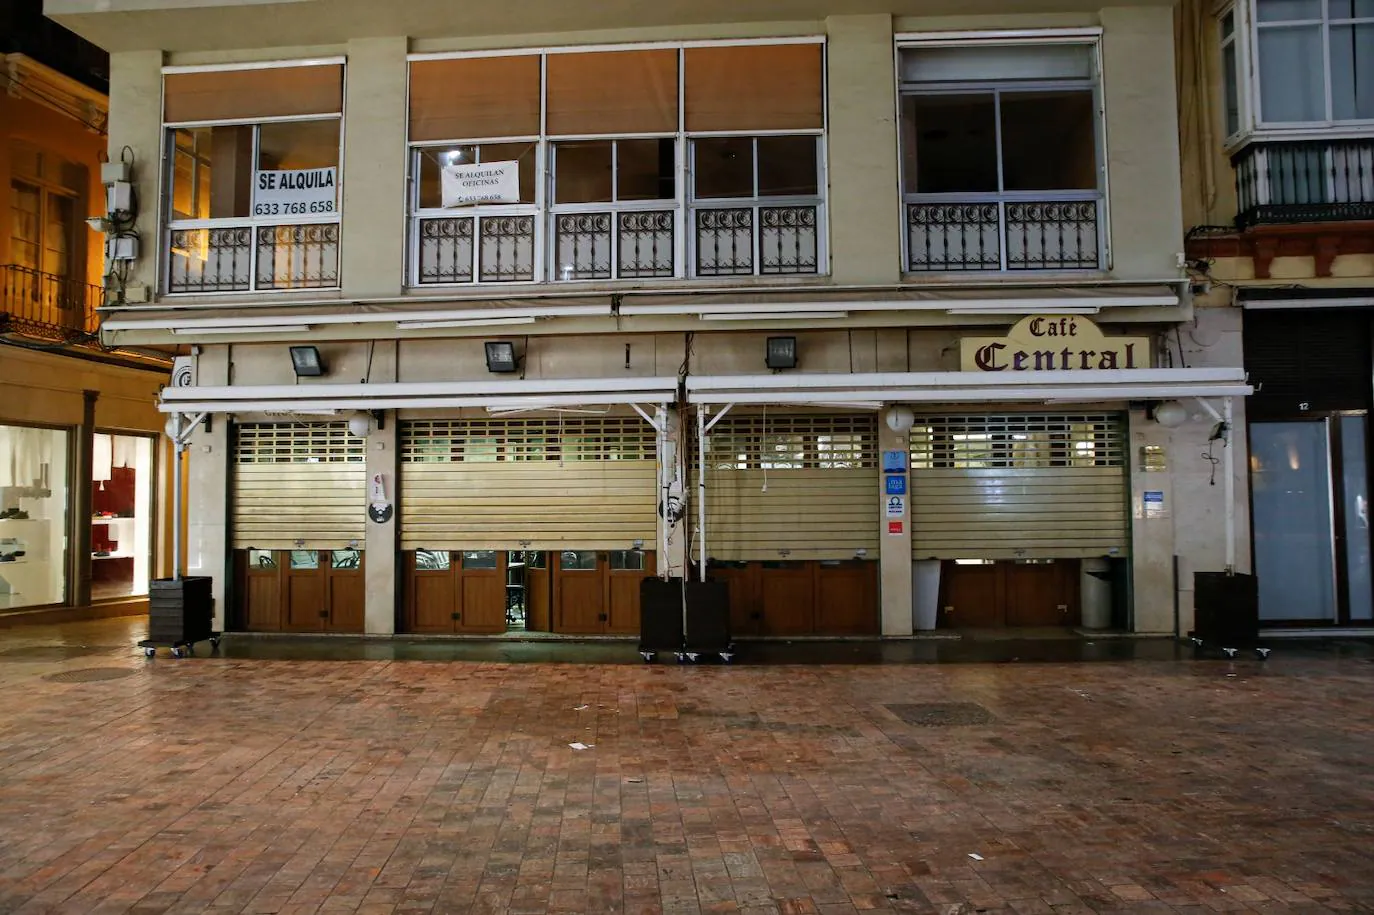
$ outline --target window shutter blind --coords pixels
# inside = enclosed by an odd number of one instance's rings
[[[582,135],[601,136],[626,133],[675,133],[678,125],[678,51],[670,49],[661,50],[552,54],[547,57],[548,112],[547,127],[549,135]]]
[[[531,136],[539,134],[540,124],[540,65],[537,55],[413,61],[410,72],[409,137],[411,141],[455,140]]]
[[[764,130],[793,130],[816,129],[823,127],[822,45],[809,43],[788,45],[757,45],[689,48],[685,52],[685,93],[686,125],[687,131]]]
[[[164,81],[164,121],[168,123],[319,114],[338,114],[342,111],[343,65],[322,65],[166,74]]]

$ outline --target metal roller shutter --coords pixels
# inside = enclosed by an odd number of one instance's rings
[[[544,419],[439,419],[410,421],[402,424],[401,535],[403,549],[430,548],[467,549],[627,549],[635,539],[654,549],[657,519],[657,473],[656,438],[653,428],[638,417],[554,418]]]
[[[706,485],[706,541],[708,557],[722,560],[819,559],[852,559],[861,548],[876,559],[879,542],[879,483],[876,418],[872,415],[731,415],[720,421],[708,435]]]
[[[365,537],[366,509],[366,466],[363,440],[351,437],[345,423],[239,423],[235,440],[232,525],[234,548],[287,549],[299,546],[307,548],[342,548]]]
[[[918,417],[911,434],[911,516],[913,557],[959,559],[1078,558],[1128,554],[1129,532],[1125,420],[1120,414],[1054,414],[959,415]]]

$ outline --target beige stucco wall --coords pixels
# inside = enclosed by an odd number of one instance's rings
[[[157,281],[161,200],[160,195],[162,54],[156,50],[110,54],[110,128],[108,149],[112,158],[118,158],[126,145],[134,154],[133,183],[141,205],[135,228],[141,235],[143,256],[132,265],[129,277],[131,285],[156,291]],[[137,296],[131,295],[128,300],[136,302]]]

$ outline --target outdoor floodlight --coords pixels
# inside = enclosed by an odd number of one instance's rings
[[[792,336],[782,337],[767,337],[766,346],[765,361],[768,368],[776,370],[796,368],[797,358],[796,337]]]
[[[293,346],[289,348],[294,371],[297,377],[317,377],[325,374],[325,367],[317,347],[311,346]]]
[[[489,341],[484,343],[486,364],[489,371],[493,373],[513,373],[517,371],[518,367],[515,351],[514,343],[509,341]]]

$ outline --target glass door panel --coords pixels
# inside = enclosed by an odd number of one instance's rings
[[[1367,457],[1367,417],[1360,415],[1340,416],[1341,450],[1341,474],[1344,541],[1343,546],[1347,579],[1350,622],[1374,620],[1374,579],[1371,575],[1371,541],[1369,527],[1369,503]]]
[[[1329,436],[1327,420],[1284,422],[1257,422],[1250,425],[1251,440],[1254,558],[1259,594],[1259,615],[1261,620],[1333,621],[1336,617]]]

